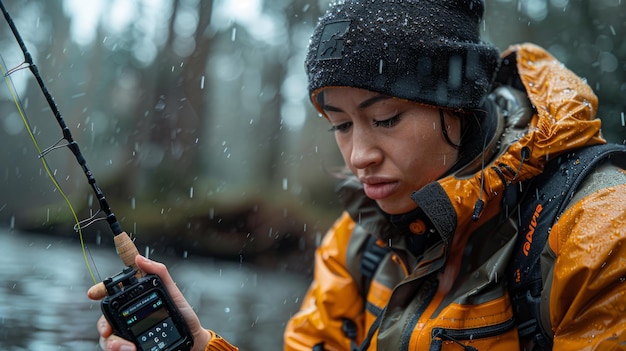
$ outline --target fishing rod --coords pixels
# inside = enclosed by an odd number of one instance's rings
[[[195,343],[190,329],[162,281],[157,275],[151,274],[147,275],[138,268],[134,261],[139,252],[134,243],[123,229],[114,214],[79,148],[46,86],[28,50],[2,0],[0,0],[0,7],[7,22],[24,55],[24,63],[14,69],[5,71],[1,64],[2,71],[14,101],[29,134],[38,151],[46,172],[65,199],[76,220],[77,230],[81,233],[81,225],[69,200],[50,171],[44,158],[45,153],[41,151],[27,120],[9,76],[13,72],[26,65],[34,76],[61,129],[67,147],[71,150],[82,169],[98,200],[100,208],[105,214],[114,237],[115,246],[119,257],[127,267],[121,272],[98,283],[93,276],[94,284],[87,293],[90,298],[101,299],[101,309],[115,334],[133,342],[139,350],[190,351]],[[85,247],[80,233],[84,256]],[[89,263],[85,260],[90,271]],[[54,146],[46,150],[57,148]]]
[[[137,271],[139,276],[144,275],[135,264],[134,259],[138,255],[138,251],[133,241],[129,236],[122,228],[110,206],[102,190],[98,185],[92,171],[88,168],[86,160],[81,152],[78,144],[74,139],[70,130],[65,121],[45,83],[12,18],[6,8],[2,0],[0,0],[0,7],[5,19],[11,30],[21,50],[24,57],[24,61],[20,66],[24,65],[28,68],[35,78],[40,89],[56,120],[62,131],[63,139],[67,142],[66,146],[70,149],[80,166],[96,196],[101,210],[106,215],[106,219],[113,234],[115,246],[118,254],[124,264],[131,267]],[[9,82],[9,75],[16,70],[2,71],[3,75],[8,84],[19,112],[37,148],[41,152],[39,156],[47,170],[47,165],[43,160],[44,156],[37,144],[25,118],[24,112],[19,103],[17,96]],[[99,293],[105,293],[104,285],[101,283],[95,288]],[[61,189],[49,171],[47,173],[59,190]],[[77,221],[76,227],[80,230],[80,222]],[[71,206],[66,198],[67,203]]]

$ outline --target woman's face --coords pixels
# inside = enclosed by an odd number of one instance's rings
[[[458,155],[457,150],[444,139],[438,108],[431,107],[356,88],[340,87],[323,90],[323,109],[332,126],[337,144],[346,164],[363,185],[365,193],[368,197],[376,201],[382,210],[390,214],[401,214],[417,208],[416,204],[410,199],[410,194],[442,176],[455,162]],[[460,121],[444,111],[444,125],[452,142],[458,145],[460,137]]]

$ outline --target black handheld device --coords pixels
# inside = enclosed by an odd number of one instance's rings
[[[191,350],[193,343],[193,338],[186,323],[157,275],[151,274],[136,279],[136,271],[131,267],[127,267],[121,272],[114,276],[103,280],[109,295],[101,301],[101,308],[104,315],[112,327],[115,334],[134,343],[139,351],[186,351]]]

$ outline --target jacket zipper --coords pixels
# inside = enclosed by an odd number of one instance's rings
[[[438,287],[438,281],[428,281],[424,283],[431,285],[423,288],[427,289],[425,298],[421,303],[419,307],[412,316],[409,320],[407,325],[405,329],[405,333],[401,343],[400,351],[408,351],[411,337],[415,329],[415,327],[420,318],[428,306],[431,302],[435,295]]]
[[[432,339],[430,351],[440,351],[444,341],[451,341],[457,344],[467,351],[476,351],[477,349],[468,345],[464,345],[461,341],[492,337],[500,335],[514,328],[515,324],[515,320],[512,318],[504,322],[495,325],[477,328],[463,329],[433,328],[431,335],[432,335]]]

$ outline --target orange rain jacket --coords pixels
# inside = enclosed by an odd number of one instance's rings
[[[346,319],[355,325],[356,343],[361,344],[370,330],[372,335],[368,350],[465,350],[522,350],[504,277],[515,238],[526,233],[524,228],[517,228],[516,220],[496,221],[507,209],[501,208],[504,186],[526,181],[540,174],[549,159],[580,147],[605,143],[600,134],[600,121],[595,118],[597,98],[586,84],[541,48],[530,44],[512,46],[503,55],[503,65],[513,65],[512,74],[519,77],[533,109],[523,133],[510,121],[498,142],[500,151],[488,165],[474,172],[462,171],[430,184],[412,196],[434,224],[440,237],[432,241],[421,257],[415,257],[408,246],[405,234],[398,232],[363,193],[359,182],[347,178],[339,192],[346,204],[346,211],[328,232],[316,253],[314,279],[305,297],[301,309],[289,322],[284,334],[285,350],[351,350],[354,344],[343,329]],[[553,225],[541,258],[543,283],[541,310],[541,321],[553,335],[553,350],[613,350],[626,348],[626,171],[609,160],[594,171],[580,187],[567,209]],[[371,234],[378,238],[377,244],[393,248],[383,257],[366,291],[359,270],[366,240]],[[206,347],[206,351],[226,351],[237,349],[211,331],[214,336]],[[431,199],[446,196],[455,214],[446,218],[446,209]],[[409,227],[413,235],[424,235],[425,224],[418,219]],[[476,202],[480,197],[485,204],[477,221],[472,220]]]
[[[499,151],[487,166],[461,176],[457,173],[430,184],[412,196],[437,228],[437,237],[420,257],[415,257],[407,245],[406,234],[399,233],[365,196],[357,180],[347,179],[339,193],[347,204],[346,211],[329,231],[316,252],[314,278],[299,312],[289,321],[284,336],[285,350],[351,350],[351,340],[342,329],[347,319],[356,325],[356,343],[361,344],[370,330],[373,335],[368,350],[463,350],[466,345],[479,350],[522,350],[504,277],[515,237],[526,234],[524,227],[518,230],[515,218],[493,224],[507,209],[501,208],[504,186],[531,179],[542,172],[544,164],[550,159],[579,147],[605,143],[600,133],[600,121],[595,118],[597,98],[587,85],[544,50],[531,44],[510,47],[503,55],[503,64],[512,62],[514,75],[518,75],[532,108],[522,134],[509,124],[504,130]],[[568,208],[552,227],[548,242],[542,253],[543,288],[541,310],[541,320],[553,334],[553,350],[601,350],[626,348],[626,172],[609,161],[588,176]],[[363,286],[359,268],[368,235],[376,235],[379,244],[393,248],[382,260],[366,293]],[[431,199],[446,196],[455,213],[451,218],[438,218],[447,212]],[[485,205],[477,221],[471,219],[478,198],[484,199]],[[410,226],[413,235],[423,235],[424,223],[418,220]],[[374,322],[382,310],[382,319]]]

